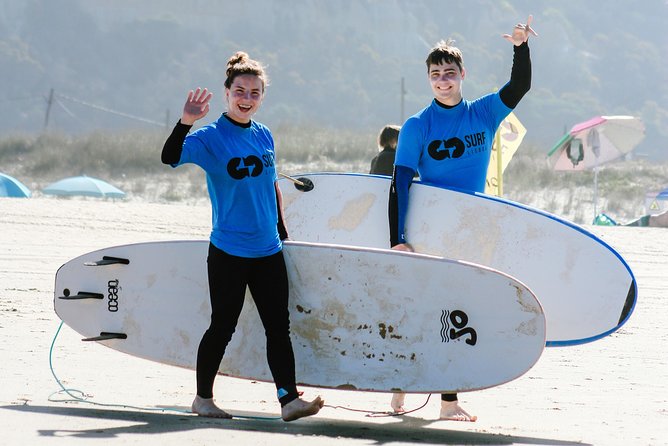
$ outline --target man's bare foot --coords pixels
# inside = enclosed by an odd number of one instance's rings
[[[403,393],[394,393],[392,397],[391,404],[392,409],[396,413],[401,413],[405,412],[404,405],[405,398],[405,394]]]
[[[474,415],[472,416],[459,406],[458,401],[441,401],[440,420],[463,421],[474,422],[477,420],[477,416]]]
[[[300,398],[294,400],[282,407],[281,414],[282,419],[287,422],[296,420],[300,418],[317,414],[324,404],[324,402],[319,396],[310,402],[305,401]]]
[[[207,399],[201,397],[197,395],[194,400],[191,407],[192,412],[200,416],[216,418],[231,419],[232,415],[229,414],[215,405],[213,398]]]

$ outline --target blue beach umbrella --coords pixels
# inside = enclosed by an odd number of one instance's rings
[[[15,178],[5,174],[0,173],[0,197],[26,198],[31,196],[31,192],[25,185]]]
[[[49,185],[41,190],[45,194],[64,196],[83,196],[102,197],[121,198],[125,196],[125,192],[102,180],[84,175],[84,176],[71,177],[59,180]]]

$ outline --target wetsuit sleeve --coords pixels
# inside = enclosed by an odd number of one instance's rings
[[[390,190],[388,208],[388,214],[390,234],[390,244],[392,247],[400,244],[407,243],[405,237],[405,223],[408,206],[409,189],[412,183],[415,174],[414,170],[405,166],[395,165]]]
[[[184,142],[186,137],[192,126],[183,124],[179,121],[164,144],[161,156],[161,159],[164,164],[175,165],[180,162]]]
[[[275,182],[276,196],[276,201],[278,218],[277,223],[277,228],[280,240],[282,241],[288,239],[289,236],[284,221],[282,211],[283,206],[282,203],[282,195],[280,189]]]
[[[518,46],[513,46],[514,50],[513,65],[511,71],[511,75],[510,80],[499,92],[502,102],[509,108],[515,108],[525,94],[530,90],[531,84],[531,64],[529,47],[527,41]]]
[[[280,240],[282,241],[288,239],[289,236],[283,220],[282,211],[279,206],[278,211],[278,219],[277,228],[279,235]]]

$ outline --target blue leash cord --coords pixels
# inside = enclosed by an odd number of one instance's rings
[[[49,364],[50,370],[54,378],[61,390],[52,393],[47,399],[52,402],[81,402],[103,407],[121,408],[147,411],[174,412],[182,414],[193,414],[190,410],[174,408],[158,408],[144,407],[120,404],[101,403],[86,399],[84,392],[76,389],[69,389],[64,386],[55,373],[53,366],[53,353],[56,340],[64,323],[61,321],[55,334],[52,341],[49,352]],[[389,417],[402,416],[419,410],[426,406],[429,400],[431,395],[428,395],[425,403],[415,409],[399,413],[387,412],[379,412],[354,409],[346,407],[325,405],[324,407],[366,413],[368,417]],[[269,421],[281,420],[281,417],[264,417],[233,415],[233,418],[241,419]],[[54,395],[58,395],[63,393],[67,394],[70,398],[58,399],[54,398]],[[82,396],[76,396],[73,392],[80,394]]]
[[[63,325],[62,320],[55,334],[52,341],[49,352],[49,367],[54,378],[61,390],[52,393],[47,399],[52,402],[78,402],[91,404],[103,407],[110,407],[141,410],[146,411],[173,412],[184,414],[193,414],[189,410],[174,408],[158,408],[144,407],[120,404],[109,404],[92,401],[85,398],[84,392],[76,389],[69,389],[64,386],[55,373],[53,366],[53,354],[55,343]],[[280,417],[258,417],[233,415],[233,418],[256,420],[280,420]],[[54,395],[58,395],[63,393],[67,394],[70,398],[54,398]],[[81,395],[77,397],[74,393]]]

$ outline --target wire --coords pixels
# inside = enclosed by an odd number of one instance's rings
[[[166,124],[155,121],[137,116],[122,112],[110,109],[110,108],[98,105],[79,99],[60,93],[55,93],[56,96],[66,100],[86,106],[94,109],[126,118],[143,122],[157,126],[162,127]]]
[[[22,96],[20,97],[9,97],[0,99],[0,103],[28,100],[30,101],[37,100],[44,100],[43,96]]]
[[[71,117],[75,119],[79,120],[77,116],[70,110],[65,105],[61,100],[56,97],[55,100],[58,105]]]

